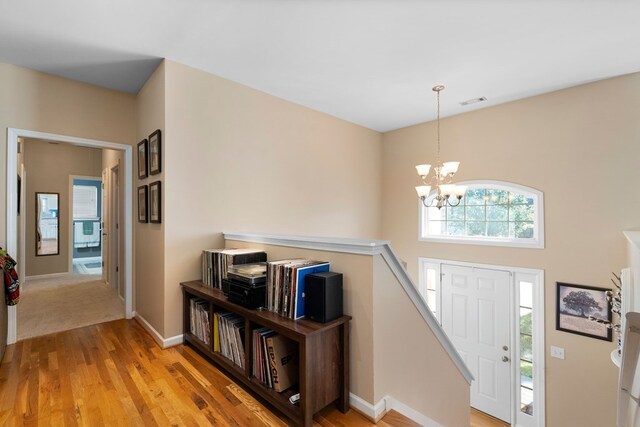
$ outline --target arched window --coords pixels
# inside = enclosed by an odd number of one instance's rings
[[[486,245],[511,246],[538,248],[544,248],[544,224],[543,193],[537,190],[511,183],[496,181],[468,181],[459,183],[468,186],[467,191],[458,206],[438,208],[434,207],[425,207],[420,201],[420,240],[425,241]],[[428,203],[436,194],[432,193],[426,202]]]

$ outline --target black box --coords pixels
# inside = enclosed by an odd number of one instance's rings
[[[265,306],[266,300],[266,283],[253,284],[231,280],[223,279],[223,285],[229,288],[228,297],[229,301],[243,306],[248,308],[255,309]]]
[[[324,323],[337,319],[343,315],[343,276],[341,273],[329,272],[322,272],[307,275],[305,285],[305,318]]]

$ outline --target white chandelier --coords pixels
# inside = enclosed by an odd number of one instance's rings
[[[467,186],[452,184],[452,178],[457,171],[460,163],[456,161],[440,163],[440,92],[446,88],[442,85],[436,85],[431,89],[437,93],[437,153],[436,164],[433,169],[435,174],[429,179],[428,176],[432,165],[426,164],[417,165],[416,169],[424,185],[415,186],[418,195],[425,207],[431,207],[435,201],[435,205],[439,210],[444,206],[456,206],[460,204],[462,198],[466,192]],[[436,191],[436,195],[427,203],[433,185]]]

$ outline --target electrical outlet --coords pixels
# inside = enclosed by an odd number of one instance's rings
[[[565,349],[563,348],[552,346],[551,347],[551,356],[556,358],[564,360],[565,358]]]

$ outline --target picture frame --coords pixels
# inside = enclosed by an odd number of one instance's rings
[[[148,188],[147,184],[142,186],[138,187],[138,222],[143,223],[148,223]]]
[[[148,138],[149,144],[149,171],[150,175],[155,175],[161,173],[161,133],[160,129],[158,129],[151,134],[150,134]]]
[[[556,330],[567,332],[606,341],[612,341],[612,330],[605,324],[590,320],[589,315],[610,323],[612,318],[611,304],[607,301],[606,292],[611,289],[557,282],[556,307]]]
[[[148,141],[149,140],[145,139],[137,144],[138,160],[138,178],[143,179],[148,177]]]
[[[149,184],[149,221],[152,223],[161,223],[161,181],[157,181]]]

